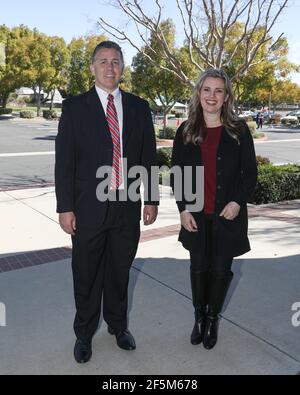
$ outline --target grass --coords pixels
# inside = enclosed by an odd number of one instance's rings
[[[13,112],[14,115],[19,115],[21,111],[33,111],[35,115],[35,119],[37,116],[37,107],[35,106],[12,106],[8,105],[7,108],[11,108]],[[40,110],[40,117],[44,116],[43,115],[43,111],[45,110],[49,110],[49,107],[41,107]],[[59,118],[61,115],[61,108],[53,108],[57,113]],[[30,119],[32,119],[31,117]]]
[[[256,139],[261,138],[265,136],[264,133],[263,133],[256,132],[252,135],[254,139]]]
[[[35,111],[35,112],[37,111],[37,107],[29,106],[23,106],[17,107],[13,106],[9,106],[7,107],[12,108],[13,112],[28,111]],[[41,110],[42,111],[47,109],[48,108],[42,107]]]

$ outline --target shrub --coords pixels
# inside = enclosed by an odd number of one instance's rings
[[[269,123],[275,125],[280,125],[282,116],[280,114],[274,113],[276,114],[272,114],[269,118],[268,124]]]
[[[172,167],[171,166],[172,149],[171,147],[169,148],[162,148],[158,149],[157,154],[157,163],[159,167],[164,166]]]
[[[7,115],[12,113],[12,109],[10,108],[0,108],[0,115]]]
[[[160,138],[160,125],[156,124],[154,124],[154,127],[156,138]]]
[[[56,110],[43,110],[43,118],[48,119],[56,119],[58,118],[58,114]]]
[[[263,166],[264,165],[269,165],[271,163],[269,159],[267,157],[263,157],[259,155],[257,155],[256,158],[257,165]]]
[[[295,119],[282,119],[281,122],[284,125],[297,125],[298,123],[298,118],[297,120]]]
[[[298,125],[299,122],[298,119],[291,119],[286,123],[289,125]]]
[[[175,127],[173,127],[167,126],[164,132],[164,138],[169,139],[170,139],[174,140],[176,133],[177,128]]]
[[[265,136],[264,133],[256,133],[258,132],[255,133],[251,136],[255,139],[261,138]]]
[[[253,122],[253,117],[249,115],[246,115],[242,117],[243,120],[248,123]]]
[[[20,114],[20,118],[22,118],[31,119],[35,117],[35,115],[34,111],[28,110],[23,110],[25,111],[21,111]]]
[[[275,166],[270,164],[271,165],[262,165],[258,166],[258,179],[253,200],[253,203],[258,204],[274,203],[280,201],[291,200],[300,198],[300,166],[294,165]]]
[[[252,121],[248,122],[247,123],[247,124],[249,128],[252,135],[254,135],[255,134],[257,129],[257,125],[256,122]]]

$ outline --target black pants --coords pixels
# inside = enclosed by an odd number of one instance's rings
[[[101,310],[101,300],[103,294],[103,316],[108,325],[117,332],[127,328],[127,296],[129,277],[129,272],[137,250],[140,234],[140,221],[129,223],[124,219],[124,207],[122,211],[117,202],[109,203],[106,220],[99,229],[77,229],[76,234],[72,239],[73,245],[73,251],[72,264],[76,310],[74,329],[77,338],[86,341],[90,341],[98,327]]]
[[[204,251],[194,252],[190,253],[191,266],[191,270],[195,272],[210,272],[214,275],[221,277],[226,276],[230,274],[233,260],[233,256],[222,256],[218,255],[216,247],[215,235],[213,225],[213,215],[207,214],[209,215],[205,215],[205,242]]]

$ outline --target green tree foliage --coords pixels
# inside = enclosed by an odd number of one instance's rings
[[[43,34],[36,31],[34,33],[34,38],[31,42],[28,48],[28,57],[30,61],[30,75],[29,73],[30,84],[34,91],[37,99],[37,115],[40,116],[41,100],[41,94],[42,90],[48,88],[51,83],[54,79],[56,74],[56,70],[53,66],[52,61],[50,47],[50,38]]]
[[[10,30],[4,26],[0,26],[0,41],[4,41],[5,47],[5,62],[3,66],[0,66],[0,96],[5,107],[10,94],[22,86],[29,86],[33,88],[38,101],[38,114],[39,114],[41,103],[41,91],[50,92],[57,88],[62,88],[66,83],[66,67],[68,60],[68,51],[65,43],[63,39],[58,37],[49,37],[36,30],[32,30],[25,26],[21,25]]]
[[[267,99],[275,86],[279,78],[285,78],[293,71],[298,69],[297,65],[291,63],[288,59],[288,43],[286,38],[282,37],[271,47],[266,43],[262,45],[257,53],[255,61],[247,70],[243,75],[235,79],[234,83],[235,95],[238,103],[248,104],[254,106],[262,101],[259,92],[264,91],[264,102],[268,103],[269,99]],[[227,56],[231,56],[235,49],[233,45],[237,37],[241,35],[245,26],[241,23],[236,23],[230,31],[225,45]],[[244,51],[242,46],[235,54],[230,66],[225,69],[230,76],[234,75],[243,55]],[[257,28],[253,38],[258,41],[263,32],[262,28]]]
[[[68,81],[67,92],[73,95],[77,95],[86,91],[90,89],[94,82],[94,79],[90,71],[91,58],[94,50],[97,44],[108,39],[102,35],[98,36],[92,35],[94,36],[81,37],[77,39],[73,39],[69,45],[70,59],[70,63],[68,73]]]
[[[131,68],[128,66],[126,66],[123,73],[120,85],[120,88],[124,90],[124,91],[131,92],[132,90],[132,75]]]
[[[138,53],[133,61],[132,83],[133,91],[137,94],[149,100],[152,108],[163,112],[165,120],[164,127],[166,127],[166,119],[167,115],[179,99],[187,97],[190,93],[188,88],[173,74],[162,68],[166,65],[166,60],[163,55],[161,44],[154,35],[150,40],[150,48],[145,49],[146,53],[151,50],[154,62],[149,60],[144,54]],[[172,51],[184,59],[184,51],[180,52],[175,48],[175,27],[172,21],[169,19],[161,23],[160,27],[164,34],[167,44]]]
[[[2,103],[2,105],[5,109],[10,93],[12,92],[28,82],[28,78],[30,73],[30,62],[28,56],[28,48],[33,36],[33,32],[27,27],[22,25],[10,30],[5,26],[3,24],[0,28],[0,41],[4,42],[5,48],[5,62],[0,67],[0,96]]]
[[[47,85],[46,89],[51,95],[51,102],[50,109],[52,109],[53,103],[54,94],[56,89],[61,90],[65,90],[67,83],[67,69],[69,62],[69,51],[65,42],[63,38],[57,37],[50,37],[49,40],[51,59],[51,64],[54,70],[54,74],[52,76],[49,80],[48,87]]]
[[[267,103],[271,102],[275,109],[279,105],[283,103],[290,104],[296,104],[300,103],[300,87],[295,83],[289,80],[276,80],[272,86],[271,90],[265,89],[267,88],[262,88],[257,91],[257,99],[262,103]]]

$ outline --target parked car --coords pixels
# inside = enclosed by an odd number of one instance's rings
[[[295,111],[287,113],[287,115],[281,118],[281,122],[284,124],[288,124],[289,123],[294,124],[300,122],[300,111]]]
[[[242,118],[246,118],[250,117],[255,121],[257,113],[252,111],[244,111],[238,116]]]

